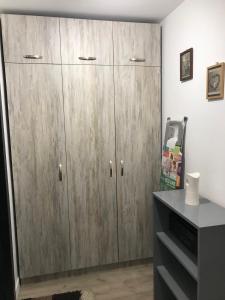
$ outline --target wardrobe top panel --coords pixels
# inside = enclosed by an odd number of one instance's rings
[[[60,21],[61,45],[62,64],[92,64],[109,65],[113,65],[113,50],[112,27],[112,21],[103,21],[80,19],[71,19],[61,18]]]
[[[161,62],[161,30],[159,24],[138,23],[126,22],[113,22],[113,28],[114,50],[114,65],[131,65],[154,66],[160,66]]]
[[[60,48],[59,19],[52,17],[33,16],[17,15],[1,15],[3,43],[4,55],[5,62],[22,63],[52,63],[59,64],[61,63]]]

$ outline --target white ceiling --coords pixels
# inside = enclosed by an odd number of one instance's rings
[[[129,20],[152,21],[160,21],[178,6],[184,0],[0,0],[0,11],[7,13],[18,13],[50,15],[78,17],[89,17],[102,19]]]

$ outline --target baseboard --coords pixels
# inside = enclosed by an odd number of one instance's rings
[[[151,258],[137,259],[138,260],[128,261],[122,262],[105,265],[92,267],[83,269],[69,271],[53,274],[23,279],[21,279],[21,285],[36,283],[41,282],[48,280],[51,280],[66,277],[70,277],[87,273],[99,271],[109,270],[118,268],[122,267],[126,267],[144,264],[148,263],[152,263],[153,259],[152,256]]]

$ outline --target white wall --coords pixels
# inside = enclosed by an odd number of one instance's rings
[[[210,102],[206,101],[206,68],[218,62],[225,61],[225,0],[186,0],[162,22],[163,40],[163,48],[162,52],[163,66],[162,74],[163,78],[162,92],[163,94],[163,126],[164,128],[167,116],[181,120],[183,116],[188,116],[188,120],[186,141],[186,171],[200,171],[201,175],[200,186],[200,193],[208,198],[225,206],[225,100]],[[194,79],[185,83],[179,82],[179,53],[191,47],[194,47]]]

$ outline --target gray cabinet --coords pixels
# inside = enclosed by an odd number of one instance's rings
[[[108,66],[63,66],[63,85],[65,105],[66,135],[68,184],[70,227],[71,237],[71,249],[72,269],[82,268],[111,263],[118,261],[117,228],[116,181],[115,142],[114,101],[113,72],[113,68]]]
[[[58,18],[17,15],[1,15],[3,43],[4,55],[5,62],[22,63],[50,63],[59,64],[61,63],[60,50],[59,20]]]
[[[114,50],[114,65],[131,65],[154,66],[160,66],[160,60],[161,52],[160,41],[161,37],[160,30],[160,25],[156,24],[136,23],[126,22],[113,22],[113,28]]]
[[[113,65],[113,51],[112,28],[112,21],[80,20],[81,19],[60,19],[61,44],[62,50],[62,64],[92,64],[109,65]]]
[[[151,257],[153,252],[152,233],[152,206],[151,191],[159,189],[160,153],[160,83],[160,68],[138,67],[115,67],[115,82],[116,140],[117,172],[117,191],[118,215],[119,261],[125,261],[143,258]]]
[[[224,257],[225,247],[225,242],[224,238],[225,232],[225,210],[224,208],[201,197],[199,206],[190,206],[185,204],[185,190],[179,190],[175,191],[167,191],[154,193],[154,280],[155,300],[179,299],[186,300],[224,300],[225,288],[224,282],[225,274],[225,261]]]
[[[64,271],[70,268],[69,228],[68,213],[67,188],[66,159],[64,126],[63,103],[60,66],[31,64],[5,64],[6,73],[11,149],[14,189],[18,243],[20,276],[23,278],[36,276]]]

